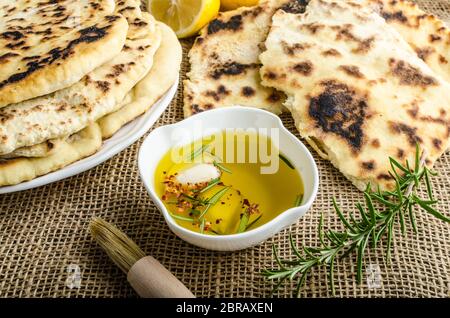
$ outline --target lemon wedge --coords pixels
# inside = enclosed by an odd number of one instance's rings
[[[218,15],[220,4],[220,0],[148,0],[148,10],[157,20],[163,22],[171,27],[179,38],[185,38],[194,35],[205,25]]]
[[[249,7],[250,6],[254,6],[258,4],[259,2],[259,0],[221,0],[221,9],[225,11],[232,10],[236,9],[243,6]]]

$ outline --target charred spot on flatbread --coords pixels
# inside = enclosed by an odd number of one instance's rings
[[[331,56],[333,56],[338,57],[343,55],[337,50],[333,48],[326,50],[321,53],[322,55],[326,57]]]
[[[198,104],[193,104],[190,106],[192,113],[192,114],[196,114],[214,108],[214,105],[209,103],[208,103],[201,106]]]
[[[244,17],[245,17],[255,18],[260,14],[265,10],[263,8],[259,6],[260,7],[251,8],[247,10],[245,10],[240,14]]]
[[[223,64],[218,66],[210,73],[210,77],[211,77],[216,80],[219,80],[223,75],[234,76],[242,74],[248,69],[251,68],[256,68],[260,65],[254,63],[250,64],[243,64],[236,62],[232,61],[234,62],[227,62]]]
[[[448,64],[448,60],[442,55],[440,55],[439,58],[439,62],[442,64]]]
[[[417,48],[416,51],[417,55],[424,61],[427,61],[428,58],[434,51],[435,53],[435,49],[431,47],[424,47],[422,48]]]
[[[437,81],[434,77],[423,74],[419,69],[415,67],[404,61],[395,59],[390,57],[389,62],[389,66],[393,75],[397,77],[400,81],[400,84],[404,85],[413,86],[419,86],[424,87],[437,85]]]
[[[131,24],[137,27],[143,27],[148,25],[148,23],[138,18],[136,18],[136,20],[135,18]]]
[[[378,138],[376,138],[372,140],[371,143],[372,147],[377,148],[381,147],[380,146],[380,142]]]
[[[103,92],[107,92],[110,88],[110,83],[107,81],[96,81],[95,84],[96,87]]]
[[[430,34],[429,37],[429,42],[432,43],[439,41],[443,40],[442,39],[442,37],[438,35],[434,34]]]
[[[371,161],[366,161],[361,163],[362,168],[366,170],[370,170],[368,171],[374,170],[376,165],[374,160],[369,160]]]
[[[119,14],[120,12],[121,14],[127,11],[132,11],[136,9],[136,8],[132,6],[128,6],[126,7],[125,7],[119,10]]]
[[[243,96],[246,97],[250,97],[255,95],[256,91],[252,87],[248,86],[244,86],[241,91]]]
[[[354,151],[358,151],[363,146],[364,135],[362,127],[365,121],[367,108],[367,98],[363,94],[359,93],[354,89],[345,84],[332,80],[327,80],[320,83],[322,88],[321,92],[315,96],[311,97],[308,111],[309,115],[315,122],[317,127],[326,132],[332,133],[342,138]]]
[[[210,22],[207,28],[207,32],[209,36],[210,35],[218,32],[222,30],[228,30],[234,32],[241,29],[242,27],[243,22],[243,18],[241,14],[240,14],[232,16],[228,21],[223,21],[218,18],[215,19]]]
[[[19,56],[19,54],[11,52],[7,52],[9,53],[6,53],[2,55],[0,55],[0,64],[8,62],[8,59],[14,57]]]
[[[391,121],[388,123],[390,129],[392,133],[399,134],[404,134],[407,138],[408,141],[411,146],[415,146],[417,143],[421,143],[422,142],[422,138],[417,135],[417,129],[416,127],[412,127],[404,123]]]
[[[230,93],[230,91],[223,85],[219,85],[216,90],[208,90],[203,94],[207,97],[210,97],[214,99],[217,103],[218,102],[224,97],[229,95]]]
[[[383,173],[381,173],[377,175],[377,179],[380,180],[384,180],[388,181],[393,180],[393,177],[389,174]]]
[[[267,101],[273,103],[279,102],[281,100],[286,97],[281,92],[277,91],[274,91],[267,97]]]
[[[122,64],[117,64],[112,67],[112,72],[106,75],[107,78],[113,78],[117,77],[121,74],[126,71],[127,67],[125,64],[121,63]]]
[[[277,79],[278,76],[277,76],[276,72],[268,70],[267,70],[262,74],[263,78],[265,78],[270,80],[274,80]]]
[[[390,21],[394,20],[404,24],[408,23],[408,19],[404,14],[402,11],[396,11],[392,12],[384,11],[382,8],[380,13],[383,18],[388,21]]]
[[[361,79],[365,78],[364,74],[360,71],[359,67],[354,65],[342,65],[338,67],[340,68],[339,69],[348,75],[356,78]]]
[[[325,28],[326,27],[322,24],[316,23],[310,23],[308,24],[304,24],[303,23],[302,28],[304,28],[308,31],[313,34],[315,34],[319,31]]]
[[[209,23],[207,29],[207,34],[210,35],[223,31],[235,32],[242,29],[244,24],[244,19],[248,19],[253,20],[264,11],[263,7],[256,7],[246,10],[242,11],[240,14],[236,14],[232,16],[226,20],[222,20],[220,16]],[[197,40],[197,43],[200,44],[205,39],[201,38],[203,39]]]
[[[433,138],[432,141],[433,146],[437,149],[440,150],[442,146],[442,140],[435,138]]]
[[[78,31],[79,37],[69,42],[66,47],[58,47],[51,50],[43,56],[29,61],[26,64],[27,68],[21,72],[16,73],[0,83],[0,88],[10,84],[18,82],[24,79],[40,69],[57,62],[62,59],[63,60],[73,54],[75,47],[82,43],[89,43],[97,41],[105,37],[108,33],[108,29],[110,29],[111,25],[100,28],[96,26],[87,27]],[[114,20],[119,19],[119,16],[108,16],[108,19]]]
[[[348,24],[341,25],[337,25],[330,27],[337,32],[336,37],[336,41],[344,41],[353,42],[358,46],[351,51],[354,53],[367,53],[372,47],[375,40],[373,36],[366,38],[362,38],[355,35],[352,31],[354,25]]]
[[[2,38],[6,40],[16,41],[26,36],[22,33],[18,31],[8,31],[0,34],[0,38]]]
[[[304,62],[298,63],[293,66],[292,69],[296,72],[304,76],[310,76],[313,71],[313,65],[310,61],[306,61]]]
[[[284,41],[280,42],[284,52],[284,53],[290,56],[293,56],[298,52],[302,51],[310,47],[312,45],[305,43],[298,43],[290,44]]]
[[[295,14],[302,13],[304,12],[307,5],[309,1],[307,0],[292,0],[288,2],[280,7],[280,9],[287,13],[291,13]]]

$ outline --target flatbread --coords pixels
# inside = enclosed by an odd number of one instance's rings
[[[77,82],[85,75],[112,58],[120,52],[124,44],[128,27],[126,19],[120,15],[112,15],[115,7],[113,0],[64,0],[60,1],[26,0],[13,1],[7,0],[0,0],[0,107],[48,94],[67,87]]]
[[[387,24],[385,20],[368,8],[347,1],[311,0],[305,14],[293,14],[280,10],[274,15],[270,32],[265,43],[267,50],[261,54],[263,84],[284,91],[288,96],[286,105],[293,115],[299,132],[322,156],[330,161],[362,191],[369,182],[373,188],[390,189],[394,186],[390,174],[389,156],[403,162],[413,163],[416,143],[427,152],[427,165],[431,167],[449,146],[450,109],[450,85],[427,65],[394,29]]]
[[[94,70],[72,86],[54,93],[0,109],[0,118],[2,122],[0,129],[0,154],[8,154],[16,149],[41,143],[47,140],[70,135],[82,129],[92,122],[117,109],[117,107],[134,85],[146,75],[151,68],[154,54],[159,46],[161,37],[158,29],[148,27],[156,22],[148,13],[142,13],[142,18],[146,21],[140,26],[148,30],[143,38],[127,39],[122,51],[111,60]]]
[[[182,48],[175,34],[169,27],[162,23],[158,23],[161,33],[162,41],[154,57],[154,62],[150,71],[133,89],[126,97],[120,106],[118,110],[103,117],[98,121],[101,131],[103,139],[109,138],[123,126],[148,110],[175,82],[178,76],[182,55]],[[46,142],[32,146],[18,149],[11,153],[0,157],[1,158],[34,157],[44,157],[54,154],[65,142],[66,138],[47,140]]]
[[[92,123],[81,131],[59,144],[57,149],[48,156],[43,158],[21,158],[5,160],[0,160],[0,186],[10,185],[14,185],[22,182],[31,180],[37,177],[62,168],[74,162],[91,155],[97,151],[101,147],[102,143],[101,132],[100,128],[97,123]]]
[[[175,82],[178,76],[182,57],[182,48],[175,34],[169,27],[162,23],[158,23],[161,33],[162,39],[161,44],[155,55],[153,65],[150,71],[133,89],[129,94],[127,103],[116,111],[107,115],[99,120],[99,124],[101,129],[103,138],[109,138],[118,130],[123,126],[148,110]]]
[[[10,159],[22,157],[28,157],[32,158],[37,157],[45,157],[50,155],[55,152],[61,143],[65,141],[68,137],[58,138],[46,141],[42,143],[31,146],[19,148],[10,153],[0,156],[0,160],[3,159]]]
[[[271,18],[276,9],[283,5],[287,0],[267,0],[254,7],[244,7],[231,11],[220,13],[218,17],[210,22],[200,33],[189,53],[191,68],[188,74],[188,80],[184,80],[184,113],[186,117],[205,110],[236,105],[250,106],[265,109],[277,114],[282,112],[282,102],[284,97],[278,92],[270,88],[266,88],[260,85],[259,68],[260,63],[258,57],[261,52],[261,45],[265,39],[270,25]]]
[[[128,39],[134,39],[144,37],[148,31],[154,32],[155,23],[149,24],[144,20],[146,19],[142,17],[148,14],[144,12],[140,9],[141,4],[141,0],[116,0],[116,13],[123,15],[127,19],[129,26],[129,30],[127,36]]]
[[[134,39],[144,36],[148,32],[155,32],[156,23],[146,23],[143,19],[142,11],[140,9],[140,2],[137,0],[122,0],[117,3],[114,11],[125,16],[129,24],[127,38]],[[52,139],[35,145],[22,147],[15,150],[7,154],[0,155],[0,159],[7,159],[23,157],[45,157],[50,155],[57,150],[61,143],[64,143],[68,137],[66,135],[65,137]],[[115,109],[121,107],[126,104],[131,102],[131,94],[128,94],[120,104],[114,107]],[[145,28],[141,27],[145,25]]]
[[[387,23],[398,31],[401,35],[412,47],[416,52],[430,67],[435,72],[440,75],[450,83],[450,30],[445,23],[433,15],[427,13],[420,9],[418,5],[410,1],[400,0],[393,1],[391,0],[360,0],[362,3],[370,6],[385,19]]]

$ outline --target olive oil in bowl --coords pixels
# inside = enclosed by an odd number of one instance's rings
[[[299,173],[287,158],[281,154],[270,137],[253,131],[236,130],[234,131],[223,131],[181,147],[174,147],[165,154],[157,166],[155,173],[155,189],[173,219],[181,226],[192,231],[213,235],[226,235],[240,233],[254,229],[268,222],[289,208],[300,205],[303,197],[303,184]]]

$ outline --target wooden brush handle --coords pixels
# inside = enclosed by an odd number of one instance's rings
[[[133,288],[141,297],[148,298],[194,298],[194,295],[172,274],[162,265],[157,260],[150,256],[146,256],[135,263],[128,272],[127,278],[130,284]]]

